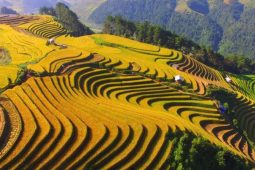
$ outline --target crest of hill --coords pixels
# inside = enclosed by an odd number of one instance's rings
[[[116,0],[108,0],[103,3],[97,8],[93,12],[89,17],[90,21],[100,25],[104,22],[105,18],[110,15],[113,16],[120,15],[125,18],[134,21],[149,21],[154,24],[160,25],[165,28],[194,41],[202,46],[213,49],[213,51],[218,52],[223,55],[228,57],[239,56],[252,59],[255,55],[255,42],[252,37],[254,37],[254,23],[254,14],[255,2],[250,0],[234,0],[229,1],[217,0],[171,0],[166,2],[163,0],[156,1],[150,0],[139,0],[135,1],[129,0],[122,1]]]

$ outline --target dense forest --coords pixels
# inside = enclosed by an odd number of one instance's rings
[[[170,154],[169,162],[172,168],[178,170],[213,170],[233,170],[233,168],[236,170],[251,170],[251,165],[232,153],[222,148],[212,144],[207,140],[202,137],[198,136],[198,137],[188,132],[177,131],[177,132],[173,134],[169,134],[167,137],[173,142],[173,150],[171,156]]]
[[[241,74],[255,73],[255,62],[248,58],[244,58],[236,55],[231,57],[226,58],[218,53],[215,52],[209,48],[201,47],[199,45],[192,41],[177,35],[176,34],[164,29],[157,25],[154,25],[146,21],[142,23],[140,22],[133,22],[125,19],[120,16],[114,16],[116,17],[108,16],[104,23],[103,33],[112,34],[129,38],[137,40],[143,42],[161,46],[163,47],[172,48],[182,51],[185,53],[189,53],[192,57],[210,66],[223,71],[228,71],[234,73],[243,73]]]
[[[242,57],[246,57],[254,59],[255,55],[255,9],[247,4],[242,4],[237,1],[230,1],[231,3],[227,4],[220,0],[209,1],[205,0],[188,0],[186,3],[179,0],[156,0],[158,1],[150,0],[139,0],[135,1],[131,0],[108,0],[94,11],[90,17],[91,20],[99,24],[102,24],[107,16],[111,15],[113,16],[120,15],[129,20],[143,22],[148,21],[154,24],[160,25],[164,28],[172,31],[177,34],[192,40],[202,46],[211,48],[212,50],[221,54],[227,57],[232,57],[235,55]]]
[[[40,14],[45,14],[55,16],[58,21],[63,25],[65,29],[67,29],[69,34],[73,36],[77,36],[88,35],[93,33],[94,32],[80,22],[78,16],[71,10],[70,10],[68,6],[62,3],[57,3],[55,8],[47,7],[43,7],[39,9]]]

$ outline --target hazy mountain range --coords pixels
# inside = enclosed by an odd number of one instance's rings
[[[210,47],[215,51],[217,51],[227,56],[238,55],[254,58],[255,54],[255,0],[0,0],[0,5],[10,7],[22,13],[36,13],[41,6],[53,6],[58,2],[63,2],[68,5],[77,13],[83,22],[90,23],[102,24],[105,18],[109,15],[121,15],[128,19],[135,21],[143,21],[147,20],[155,24],[157,24],[178,34],[189,38],[203,46]]]
[[[0,0],[0,6],[4,6],[12,8],[21,13],[32,13],[32,12],[36,13],[40,7],[45,6],[49,7],[54,5],[58,2],[62,2],[68,5],[79,14],[82,18],[88,18],[97,8],[101,9],[104,7],[108,7],[103,12],[112,14],[116,13],[121,14],[127,14],[129,11],[121,11],[122,7],[129,8],[137,9],[141,6],[152,2],[154,3],[150,6],[156,9],[164,5],[166,9],[173,10],[176,12],[181,12],[181,13],[185,12],[189,13],[191,12],[195,12],[203,14],[208,14],[210,10],[211,10],[217,7],[217,3],[221,2],[227,5],[233,5],[238,8],[242,9],[244,7],[250,7],[255,8],[255,0],[153,0],[155,1],[147,0]],[[154,9],[149,13],[144,13],[144,15],[153,15]],[[113,11],[106,5],[113,5],[114,11]],[[117,2],[120,8],[115,8]],[[146,9],[149,6],[142,6]],[[144,10],[140,9],[141,13]],[[163,11],[166,12],[172,12],[170,11]]]
[[[106,0],[0,0],[0,6],[5,6],[13,9],[19,12],[20,13],[28,14],[33,13],[37,13],[40,7],[46,6],[49,7],[56,6],[54,5],[58,2],[62,2],[66,4],[72,8],[80,17],[85,22],[90,15],[99,5],[105,1]]]

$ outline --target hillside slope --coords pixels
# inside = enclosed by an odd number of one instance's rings
[[[104,34],[98,34],[80,37],[71,37],[66,35],[61,25],[48,16],[1,16],[0,21],[1,32],[5,34],[5,41],[0,41],[0,45],[9,52],[13,62],[3,66],[4,73],[0,80],[5,86],[0,97],[0,169],[139,169],[169,169],[169,155],[173,154],[173,140],[169,137],[179,131],[187,131],[198,136],[202,136],[215,145],[223,147],[233,153],[251,162],[255,160],[255,151],[250,141],[255,141],[254,126],[254,109],[255,105],[254,82],[254,76],[243,76],[224,73],[209,67],[178,51],[159,47],[134,41],[120,37]],[[205,95],[207,91],[212,85],[235,94],[235,112],[238,117],[238,129],[224,114],[220,113],[215,100]],[[175,75],[180,75],[185,80],[181,86],[174,82]],[[24,70],[23,75],[8,70],[14,66]],[[57,37],[54,44],[46,46],[47,37]],[[13,75],[21,75],[20,82],[10,81]],[[225,78],[226,74],[232,79],[233,83],[226,83]],[[59,48],[64,44],[68,48]],[[25,59],[23,55],[31,55]],[[241,133],[246,130],[246,135]]]
[[[91,15],[89,19],[101,25],[108,15],[121,15],[130,20],[137,21],[149,21],[155,24],[158,24],[178,34],[193,40],[203,46],[210,47],[216,51],[218,51],[222,54],[227,56],[240,55],[246,57],[252,58],[255,56],[254,26],[254,17],[255,13],[253,1],[245,0],[241,1],[235,0],[205,0],[201,1],[197,0],[172,0],[168,1],[162,0],[155,1],[151,0],[140,0],[136,1],[128,0],[108,0],[98,7]]]
[[[153,23],[158,24],[178,34],[193,40],[201,45],[215,50],[226,56],[230,57],[237,55],[252,58],[255,56],[254,24],[255,4],[253,0],[169,0],[159,0],[155,1],[151,0],[92,0],[43,0],[39,1],[35,0],[0,0],[0,6],[6,6],[15,10],[21,13],[37,13],[39,8],[43,6],[54,6],[58,2],[62,2],[68,5],[71,9],[75,11],[84,23],[95,28],[100,28],[100,25],[108,15],[121,15],[133,21],[143,21],[147,20]]]

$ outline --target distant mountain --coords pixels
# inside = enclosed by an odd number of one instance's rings
[[[139,21],[149,21],[155,24],[158,24],[172,31],[185,37],[189,38],[203,46],[210,47],[214,50],[228,56],[239,55],[254,58],[255,54],[255,0],[108,0],[103,3],[90,15],[89,20],[101,25],[108,15],[120,15],[130,20]]]
[[[70,5],[71,9],[75,11],[79,16],[82,21],[87,23],[88,21],[89,16],[103,3],[107,0],[67,0],[65,1],[72,5]],[[89,21],[92,22],[94,21]]]
[[[40,7],[46,6],[47,7],[51,7],[55,6],[56,3],[59,2],[65,3],[67,5],[78,14],[81,19],[82,20],[86,23],[87,19],[94,10],[101,4],[106,0],[0,0],[0,7],[6,6],[4,7],[10,7],[20,13],[27,13],[25,14],[33,13],[37,13]]]
[[[16,11],[10,8],[3,6],[4,7],[0,7],[0,14],[18,14]]]
[[[67,1],[63,0],[0,0],[0,6],[11,7],[16,10],[20,12],[21,13],[37,13],[40,7],[47,6],[45,7],[49,7],[56,6],[54,5],[58,2],[62,2],[68,5],[70,5]]]

